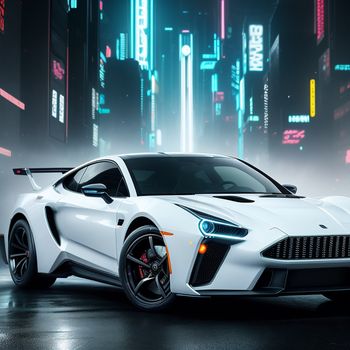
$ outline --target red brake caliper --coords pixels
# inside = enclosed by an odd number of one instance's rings
[[[144,270],[142,266],[139,265],[139,271],[140,277],[142,280],[145,276]],[[144,263],[148,264],[148,259],[145,251],[140,258]]]

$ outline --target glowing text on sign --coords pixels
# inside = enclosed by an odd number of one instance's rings
[[[317,40],[318,44],[324,37],[325,31],[325,1],[323,0],[316,0],[316,32]]]
[[[135,42],[136,46],[135,58],[139,63],[142,69],[148,69],[148,34],[147,36],[148,28],[148,0],[136,0],[136,34],[135,32],[136,40]]]
[[[5,0],[0,0],[0,32],[3,33],[4,33],[5,27]]]
[[[263,71],[263,58],[264,60],[263,53],[263,26],[261,25],[250,25],[249,28],[249,71]]]
[[[315,117],[316,115],[316,83],[315,79],[311,79],[310,82],[310,117]]]
[[[53,75],[55,79],[62,80],[64,79],[65,71],[61,64],[61,63],[56,60],[53,60],[52,63],[52,69]]]
[[[305,137],[305,130],[291,129],[287,130],[285,130],[283,134],[282,144],[287,145],[295,145],[300,144],[300,143]]]

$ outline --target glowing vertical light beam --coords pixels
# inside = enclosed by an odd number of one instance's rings
[[[180,139],[181,152],[193,152],[193,81],[193,38],[192,33],[181,33],[179,39],[179,53],[180,63],[181,81],[180,85],[181,89],[181,113],[180,126],[181,130]]]
[[[150,60],[150,69],[153,70],[154,68],[154,24],[154,0],[149,0],[150,4],[149,5],[150,9],[149,18],[150,23],[149,24],[149,32],[150,50],[149,54]]]
[[[188,123],[188,152],[193,152],[193,136],[194,138],[193,126],[194,122],[193,117],[193,63],[192,58],[193,52],[193,38],[191,34],[190,38],[190,42],[191,52],[187,59],[188,69]]]
[[[135,24],[134,20],[135,12],[134,14],[135,8],[134,4],[135,0],[130,0],[130,56],[131,58],[135,58],[134,53],[134,38],[135,40],[134,32],[134,28]]]
[[[149,68],[149,29],[150,31],[149,24],[149,11],[148,0],[137,0],[135,8],[135,59],[139,62],[141,69],[148,70]]]
[[[225,38],[225,20],[225,0],[221,0],[221,21],[220,36],[223,41]]]
[[[316,115],[316,83],[315,79],[310,79],[310,117],[315,117]]]

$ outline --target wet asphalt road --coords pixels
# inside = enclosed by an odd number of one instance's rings
[[[221,299],[217,300],[180,299],[172,309],[166,312],[149,314],[135,310],[128,302],[121,291],[115,288],[74,278],[58,281],[48,292],[16,290],[13,286],[6,268],[0,266],[0,349],[42,349],[46,350],[91,349],[184,349],[325,349],[350,349],[350,307],[330,301],[321,296],[266,298]]]

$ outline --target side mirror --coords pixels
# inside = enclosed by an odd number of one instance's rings
[[[297,192],[297,186],[288,184],[286,184],[282,186],[285,187],[287,190],[293,194],[296,194]]]
[[[89,197],[98,197],[103,199],[107,204],[112,204],[113,200],[107,193],[107,188],[104,184],[98,183],[96,184],[92,184],[86,185],[81,188],[82,193],[86,196]]]

